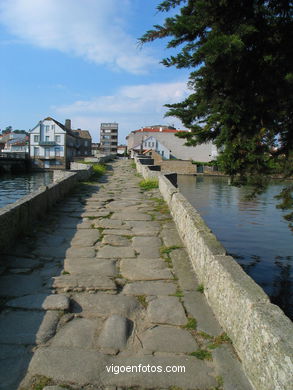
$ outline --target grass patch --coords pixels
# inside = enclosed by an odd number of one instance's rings
[[[160,251],[161,255],[165,255],[163,254],[169,255],[173,250],[182,248],[181,246],[173,245],[174,246],[165,247],[167,246],[162,246],[160,249]]]
[[[93,220],[99,218],[94,216],[89,216],[85,218],[88,218],[86,219]]]
[[[29,390],[44,390],[42,389],[46,386],[52,385],[53,383],[52,379],[45,377],[46,376],[37,375],[32,379],[31,384],[29,388]]]
[[[131,163],[131,168],[136,169],[136,163],[134,162]]]
[[[213,336],[210,335],[205,332],[201,331],[197,332],[197,334],[201,337],[206,340],[213,340]]]
[[[62,275],[70,275],[70,273],[66,271],[62,271]]]
[[[177,287],[176,293],[174,294],[169,295],[171,296],[175,296],[179,298],[185,297],[184,296],[184,294],[181,290],[181,289]]]
[[[169,208],[166,202],[161,198],[158,198],[154,197],[149,199],[157,203],[156,204],[154,207],[154,210],[162,214],[166,214],[169,213]]]
[[[182,327],[189,330],[195,330],[197,326],[197,322],[195,318],[188,318],[188,320],[187,324]]]
[[[104,175],[107,170],[107,169],[106,165],[102,164],[92,164],[92,167],[93,173],[90,178],[91,181],[97,181]]]
[[[212,356],[211,352],[203,349],[200,349],[196,351],[191,353],[191,354],[189,355],[194,356],[201,360],[212,360]]]
[[[146,296],[144,295],[141,295],[137,296],[137,298],[140,304],[145,308],[147,308],[148,304],[146,300]]]
[[[141,174],[137,172],[138,173],[136,173],[133,175],[139,178],[142,178],[142,175]]]
[[[145,191],[147,191],[153,189],[158,188],[158,180],[156,179],[145,179],[139,182],[139,187]]]
[[[205,292],[204,291],[204,286],[205,285],[201,284],[197,287],[196,291],[200,292],[201,293]]]

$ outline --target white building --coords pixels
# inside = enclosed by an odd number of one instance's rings
[[[133,131],[126,137],[128,144],[128,150],[131,154],[132,158],[135,153],[139,153],[148,149],[152,149],[161,154],[164,159],[169,159],[190,160],[204,162],[208,162],[214,160],[218,154],[216,146],[211,143],[212,142],[192,147],[184,145],[187,140],[175,136],[183,130],[178,130],[172,127],[163,126],[157,125],[159,126],[152,126]],[[156,146],[149,146],[153,144]]]
[[[71,120],[66,120],[65,126],[51,117],[47,117],[36,125],[30,132],[30,156],[35,166],[40,168],[61,169],[69,168],[70,161],[73,161],[73,158],[80,155],[80,150],[83,146],[85,141],[78,133],[71,130]],[[91,146],[89,146],[89,150],[91,150]]]

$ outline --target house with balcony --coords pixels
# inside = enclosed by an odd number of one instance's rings
[[[30,158],[32,159],[34,168],[49,169],[68,169],[71,161],[73,161],[75,157],[82,157],[85,150],[85,141],[91,144],[91,137],[90,139],[80,136],[79,132],[71,130],[71,121],[67,119],[64,125],[51,117],[47,117],[39,122],[29,133],[30,141]],[[90,144],[88,150],[92,150]]]

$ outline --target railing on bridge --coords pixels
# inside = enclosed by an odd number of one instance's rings
[[[16,159],[20,159],[24,160],[29,158],[29,154],[24,152],[0,152],[0,159],[12,160]]]

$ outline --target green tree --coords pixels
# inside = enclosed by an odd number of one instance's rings
[[[166,105],[169,109],[166,115],[178,117],[190,131],[178,135],[186,140],[186,144],[191,146],[213,141],[221,151],[219,163],[223,170],[231,176],[235,184],[252,183],[259,190],[263,189],[269,174],[281,173],[285,177],[293,176],[293,71],[292,67],[293,49],[293,35],[292,0],[165,0],[156,7],[162,12],[167,12],[174,8],[176,15],[166,18],[163,25],[157,25],[140,39],[142,44],[160,38],[168,38],[167,48],[178,48],[178,53],[162,60],[164,66],[191,69],[189,80],[190,94],[183,102]],[[281,204],[285,208],[289,208],[293,200],[292,186],[286,191],[286,201]],[[293,213],[288,216],[292,221]]]

